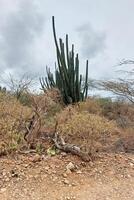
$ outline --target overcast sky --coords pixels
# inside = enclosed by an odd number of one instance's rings
[[[64,38],[67,32],[69,35],[70,45],[73,41],[76,50],[79,54],[80,57],[81,71],[84,72],[85,66],[85,60],[89,58],[89,76],[92,78],[108,78],[114,76],[115,65],[123,58],[132,59],[134,58],[134,0],[0,0],[0,71],[3,73],[14,73],[15,75],[27,72],[38,74],[45,74],[45,66],[47,65],[53,69],[56,58],[55,53],[55,49],[52,32],[51,19],[52,15],[55,15],[57,36]]]

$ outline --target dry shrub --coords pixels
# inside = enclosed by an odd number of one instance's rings
[[[60,100],[59,94],[57,90],[55,89],[51,89],[53,90],[48,90],[47,92],[42,94],[36,95],[31,96],[31,100],[32,104],[31,104],[33,111],[37,111],[38,115],[40,116],[42,127],[47,127],[54,126],[55,124],[55,120],[54,116],[63,109],[63,106]]]
[[[32,120],[33,126],[35,128],[31,128],[27,135],[26,134],[26,139],[28,143],[31,147],[32,144],[32,148],[34,148],[36,144],[42,133],[46,133],[47,130],[51,130],[54,129],[55,125],[55,119],[54,117],[58,111],[59,113],[64,105],[60,104],[60,100],[58,103],[59,94],[57,90],[55,89],[51,89],[53,90],[49,90],[44,93],[40,94],[35,94],[31,95],[31,107],[33,111],[34,115]]]
[[[50,125],[48,126],[53,126],[55,122],[55,118],[54,118],[56,114],[60,112],[64,107],[64,103],[63,102],[62,97],[59,90],[55,88],[54,88],[50,90],[47,90],[47,91],[44,95],[47,100],[47,107],[48,107],[46,116],[45,117],[45,124]]]
[[[127,129],[122,129],[121,133],[122,133],[119,139],[120,140],[117,140],[113,146],[114,150],[118,152],[119,151],[127,152],[130,153],[134,153],[134,129],[132,128],[125,128]]]
[[[45,91],[47,92],[42,94],[36,95],[32,95],[31,98],[31,103],[33,108],[41,110],[41,112],[49,115],[53,115],[52,116],[56,114],[56,112],[62,111],[61,110],[63,106],[61,101],[61,97],[59,91],[56,89],[52,89],[47,91]]]
[[[119,123],[119,127],[120,126],[124,128],[131,128],[129,129],[133,128],[134,131],[134,107],[132,104],[124,103],[123,103],[118,106],[118,111],[119,109],[118,113],[121,123]]]
[[[85,111],[89,113],[96,114],[101,114],[102,112],[102,110],[99,103],[98,102],[95,98],[91,98],[91,97],[86,100],[86,101],[78,103],[77,110],[80,112]]]
[[[84,113],[82,112],[89,114],[87,113],[100,115],[102,111],[102,110],[98,102],[96,102],[98,101],[92,98],[88,98],[86,101],[77,103],[76,104],[67,106],[62,112],[62,114],[58,115],[58,119],[60,119],[61,124],[63,120],[63,122],[64,122],[69,119],[70,119],[70,118],[73,114],[77,112],[78,113]],[[64,118],[63,116],[64,114]]]
[[[45,94],[45,95],[55,102],[56,103],[64,104],[63,103],[63,102],[61,94],[59,90],[60,89],[54,88],[47,90]]]
[[[105,118],[95,114],[90,114],[86,112],[77,112],[74,108],[70,107],[68,107],[64,110],[57,116],[58,126],[57,128],[59,133],[63,136],[66,142],[73,143],[77,145],[81,146],[81,148],[87,151],[95,151],[102,148],[103,149],[107,147],[116,139],[117,139],[119,134],[118,130],[114,121],[110,121]]]
[[[128,128],[124,131],[125,133],[123,135],[124,143],[125,151],[128,152],[133,152],[134,154],[134,128]]]
[[[103,104],[103,106],[101,103],[102,109],[102,115],[103,115],[107,118],[111,120],[116,120],[117,123],[119,127],[126,128],[131,127],[133,126],[134,128],[134,107],[133,105],[126,102],[118,101],[114,102],[110,101],[108,101]]]
[[[12,95],[8,94],[0,93],[0,141],[0,154],[3,153],[5,152],[3,151],[9,152],[13,150],[17,150],[21,145],[23,142],[23,136],[25,128],[25,123],[29,118],[30,117],[32,112],[31,109],[19,103]]]

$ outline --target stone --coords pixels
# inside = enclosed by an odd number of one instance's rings
[[[79,174],[82,174],[82,171],[79,170],[75,173]]]
[[[5,182],[9,182],[11,180],[7,177],[5,180]]]
[[[131,178],[131,175],[129,174],[126,176],[129,178]]]
[[[84,167],[86,167],[86,163],[85,162],[81,162],[81,165]]]
[[[130,166],[133,167],[134,167],[134,163],[130,163]]]
[[[66,174],[71,174],[72,173],[70,169],[67,169],[66,172]]]
[[[63,157],[67,156],[67,153],[65,152],[61,152],[61,154]]]
[[[69,185],[69,181],[66,179],[64,179],[63,182],[64,184]]]
[[[74,171],[76,167],[75,166],[72,162],[69,162],[69,163],[66,167],[67,170]]]
[[[6,188],[1,188],[0,191],[0,193],[2,193],[6,192]]]
[[[46,170],[48,171],[50,168],[49,166],[46,166],[45,169]]]
[[[73,186],[77,186],[77,184],[73,182],[71,185]]]
[[[15,170],[11,170],[11,176],[14,177],[18,177],[19,175]]]
[[[67,178],[67,174],[65,173],[63,173],[63,177],[66,178]]]
[[[39,162],[41,161],[41,156],[37,154],[30,160],[34,163]]]

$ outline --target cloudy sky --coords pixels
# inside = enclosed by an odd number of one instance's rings
[[[45,66],[47,65],[53,69],[56,58],[55,53],[55,49],[52,32],[51,18],[54,14],[56,21],[56,28],[58,37],[64,38],[67,32],[69,35],[70,46],[73,41],[76,50],[79,54],[80,57],[81,71],[84,72],[85,64],[85,60],[89,58],[89,76],[92,78],[108,78],[114,76],[115,66],[121,59],[125,58],[130,59],[134,59],[134,0],[54,0],[0,0],[0,66],[1,74],[10,73],[17,75],[25,72],[39,74],[45,74]]]

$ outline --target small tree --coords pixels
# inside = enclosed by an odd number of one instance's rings
[[[121,70],[118,72],[125,73],[128,75],[125,79],[121,78],[115,79],[116,80],[99,81],[97,84],[97,88],[104,90],[109,91],[117,95],[127,99],[128,100],[132,103],[134,103],[134,69],[133,69],[129,71]],[[130,64],[134,64],[134,61],[130,60],[125,60],[121,62],[120,61],[119,65]]]
[[[0,77],[2,85],[5,85],[6,87],[6,91],[11,94],[15,96],[17,100],[19,100],[22,104],[27,105],[31,104],[30,103],[29,95],[31,87],[35,84],[34,79],[35,81],[35,77],[28,76],[26,73],[21,76],[22,77],[17,77],[17,78],[10,74],[6,77],[5,78],[1,77]],[[2,89],[0,89],[0,91],[4,89],[5,87]]]

